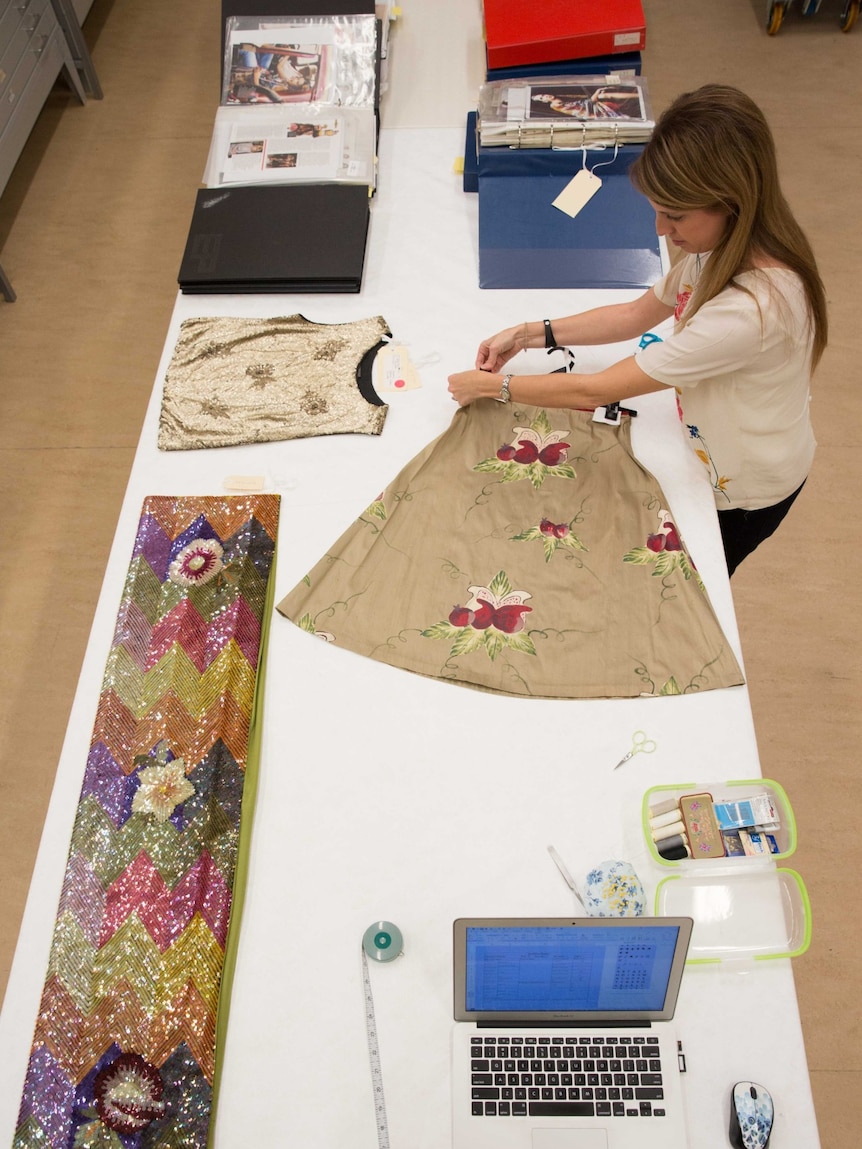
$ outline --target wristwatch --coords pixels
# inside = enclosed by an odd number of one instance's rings
[[[509,386],[512,375],[507,373],[502,380],[499,396],[495,397],[498,402],[505,403],[510,402],[511,398]]]

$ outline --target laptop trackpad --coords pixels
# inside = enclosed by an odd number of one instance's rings
[[[532,1134],[532,1149],[607,1149],[607,1138],[605,1130],[601,1129],[573,1130],[561,1129],[533,1129]]]

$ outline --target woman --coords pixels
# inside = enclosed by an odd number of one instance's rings
[[[630,171],[635,186],[647,197],[656,214],[657,231],[685,256],[650,290],[633,302],[602,307],[553,321],[526,322],[500,332],[480,344],[475,369],[450,376],[449,391],[461,406],[483,397],[551,407],[588,408],[672,387],[679,390],[682,415],[696,452],[708,468],[713,485],[729,573],[775,530],[806,481],[815,447],[808,411],[810,377],[825,348],[827,333],[825,294],[812,251],[779,188],[774,142],[762,112],[747,95],[729,86],[707,85],[677,98],[659,119],[649,143]],[[504,376],[501,369],[522,348],[610,343],[636,338],[672,315],[676,318],[674,334],[592,375]]]

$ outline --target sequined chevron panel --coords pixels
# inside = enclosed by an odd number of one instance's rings
[[[145,501],[105,673],[77,813],[13,1149],[198,1149],[208,1142],[216,1052],[216,1012],[227,995],[226,945],[237,927],[242,853],[251,813],[257,739],[256,700],[262,677],[262,647],[270,617],[279,497],[260,495],[252,497],[150,497]]]

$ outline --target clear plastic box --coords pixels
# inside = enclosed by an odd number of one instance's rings
[[[645,839],[654,863],[671,872],[660,880],[656,889],[654,912],[660,916],[690,916],[695,922],[687,961],[691,963],[732,962],[738,963],[783,957],[795,957],[807,951],[811,941],[812,921],[809,897],[803,879],[795,870],[777,865],[795,852],[797,841],[796,821],[786,793],[779,783],[766,778],[708,783],[685,783],[653,787],[645,793],[642,805],[642,820]],[[780,826],[774,833],[780,851],[775,854],[665,860],[658,852],[650,830],[650,810],[665,800],[698,793],[709,793],[715,802],[734,801],[766,793],[775,806]]]
[[[809,948],[811,937],[811,911],[809,898],[802,878],[795,870],[770,866],[744,872],[729,873],[725,866],[720,874],[708,870],[709,863],[705,861],[697,871],[666,876],[657,886],[654,912],[659,916],[691,916],[695,922],[687,960],[691,963],[757,960],[799,956]]]
[[[771,861],[780,862],[788,858],[796,849],[797,835],[795,816],[786,793],[781,785],[773,780],[763,778],[751,780],[735,780],[716,783],[689,783],[655,786],[645,793],[642,805],[642,821],[645,838],[653,860],[662,867],[683,868],[704,865],[711,867],[729,865],[733,867],[756,865]],[[716,802],[731,801],[735,802],[759,794],[767,794],[776,807],[780,828],[774,833],[780,852],[767,856],[736,856],[705,860],[690,857],[679,861],[667,860],[660,855],[652,838],[649,825],[650,810],[661,801],[707,791]]]

